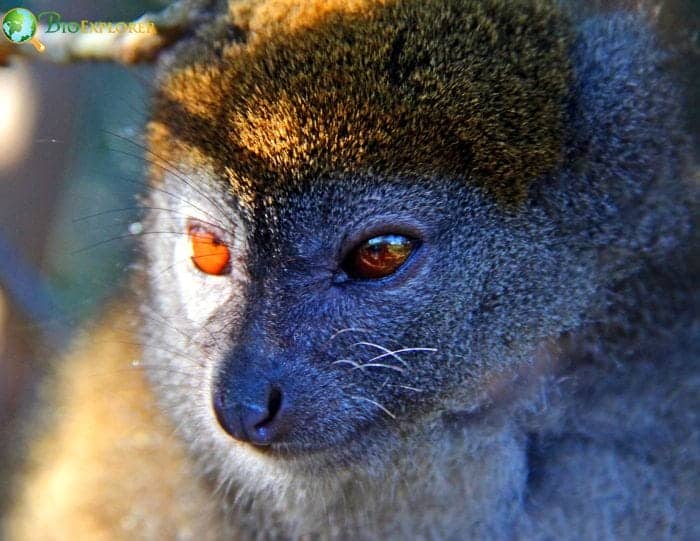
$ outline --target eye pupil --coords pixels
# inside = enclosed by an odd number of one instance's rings
[[[202,272],[212,275],[221,275],[226,273],[229,269],[230,257],[230,251],[227,245],[213,232],[198,226],[191,226],[188,230],[188,234],[191,246],[191,258],[194,265]]]
[[[354,249],[347,257],[342,267],[352,278],[367,279],[379,279],[395,273],[406,261],[414,249],[415,241],[401,235],[384,235],[371,238]]]

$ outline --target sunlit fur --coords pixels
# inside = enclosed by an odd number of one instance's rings
[[[278,539],[625,539],[698,538],[697,322],[696,187],[678,88],[663,67],[666,57],[640,14],[580,15],[540,0],[272,1],[236,2],[162,57],[148,136],[151,162],[142,251],[130,305],[140,312],[129,352],[89,342],[58,378],[56,427],[33,454],[35,464],[11,524],[17,539],[75,538],[89,531],[91,538]],[[261,378],[276,370],[297,398],[297,424],[286,440],[263,452],[226,434],[212,412],[212,393],[224,365],[242,360]],[[421,247],[394,275],[372,283],[345,279],[337,273],[343,251],[372,235],[393,233],[421,238]],[[232,274],[214,277],[198,271],[189,258],[187,223],[192,218],[217,228],[231,252]],[[150,443],[135,453],[131,442],[141,437]],[[120,313],[104,321],[108,329],[126,317]],[[72,377],[79,377],[81,393],[72,392]],[[94,418],[104,403],[115,409]],[[36,498],[47,485],[50,501]]]

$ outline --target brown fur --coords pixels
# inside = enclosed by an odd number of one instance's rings
[[[180,149],[169,150],[173,139],[236,166],[236,174],[229,173],[235,186],[256,178],[262,186],[276,182],[292,182],[336,172],[379,172],[391,175],[457,175],[490,191],[501,201],[519,201],[530,182],[551,169],[559,161],[562,142],[564,109],[569,73],[567,54],[568,28],[550,1],[408,2],[321,0],[312,2],[281,1],[233,3],[229,24],[246,39],[223,46],[217,36],[231,26],[215,25],[204,44],[183,55],[162,83],[150,144],[161,157],[182,159]],[[395,20],[412,22],[397,27]],[[453,37],[450,43],[443,42],[445,34]]]

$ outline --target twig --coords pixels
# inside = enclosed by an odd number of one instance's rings
[[[47,48],[41,54],[30,44],[15,45],[0,36],[0,65],[7,65],[10,56],[18,56],[56,63],[69,63],[83,61],[94,61],[117,62],[124,64],[130,64],[152,61],[162,49],[177,40],[196,20],[197,12],[191,9],[191,3],[186,1],[172,4],[159,13],[145,14],[134,22],[135,25],[154,23],[157,33],[137,33],[133,32],[113,33],[69,33],[57,32],[49,33],[40,31],[36,33]],[[47,25],[40,25],[41,29],[45,30]]]

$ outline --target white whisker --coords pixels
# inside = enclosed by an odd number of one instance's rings
[[[391,365],[384,364],[380,363],[366,363],[359,365],[353,369],[376,368],[384,368],[396,371],[403,374],[405,372],[403,368]]]
[[[423,348],[420,347],[416,348],[404,348],[397,350],[390,351],[381,354],[368,360],[368,362],[372,362],[384,358],[388,356],[395,356],[400,353],[413,352],[432,352],[434,353],[438,351],[436,348]]]
[[[352,345],[352,347],[361,345],[376,348],[384,352],[385,356],[390,356],[394,358],[407,368],[408,368],[408,364],[397,354],[395,352],[377,344],[369,342],[358,342]]]
[[[338,331],[333,334],[328,340],[328,342],[332,341],[334,339],[338,336],[345,333],[350,332],[363,332],[367,333],[371,331],[369,329],[348,327],[350,328],[345,328]]]
[[[383,406],[379,403],[375,401],[365,397],[355,395],[351,395],[352,399],[365,401],[370,403],[376,406],[393,419],[396,419],[396,415]]]
[[[349,359],[342,359],[340,360],[335,361],[331,364],[335,365],[338,364],[347,364],[351,365],[354,369],[362,369],[364,365],[361,365],[358,363]]]
[[[424,392],[423,390],[418,388],[405,385],[400,385],[396,386],[398,387],[416,392],[420,393]]]

